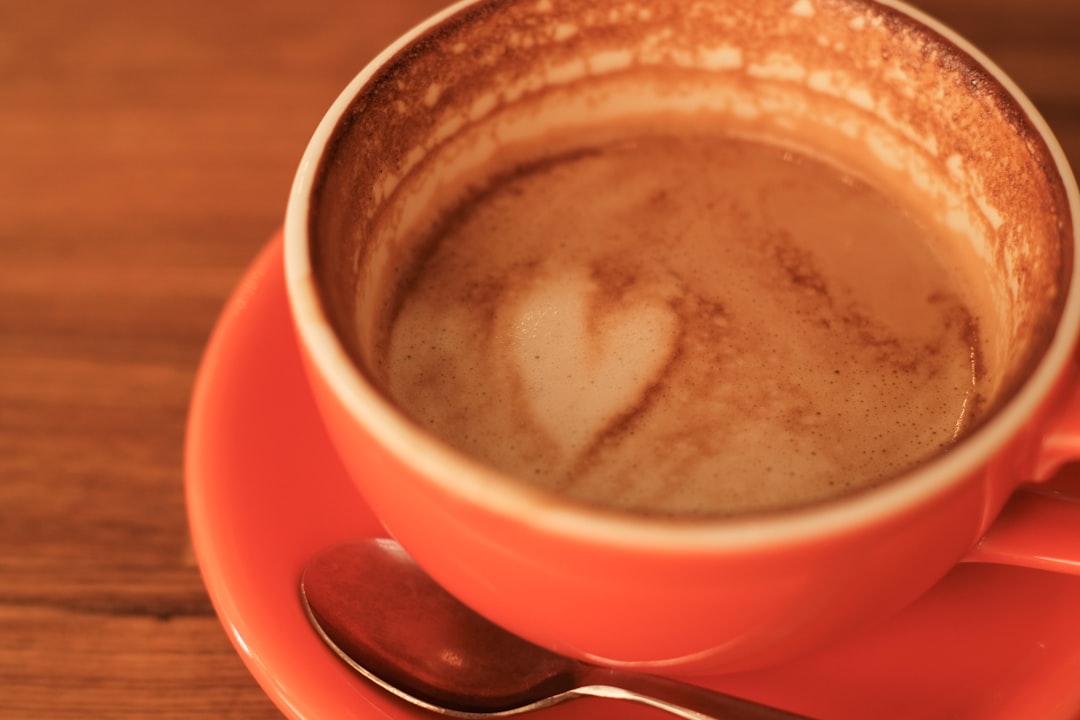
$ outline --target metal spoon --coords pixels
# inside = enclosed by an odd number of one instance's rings
[[[312,558],[300,580],[301,599],[311,621],[326,643],[353,669],[395,695],[436,713],[459,718],[486,718],[512,715],[587,696],[635,701],[693,720],[790,720],[799,716],[674,680],[598,667],[554,654],[505,631],[463,605],[428,577],[396,542],[376,539],[336,546]]]

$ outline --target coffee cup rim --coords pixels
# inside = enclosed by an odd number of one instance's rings
[[[867,526],[902,513],[955,486],[1013,438],[1036,413],[1068,367],[1080,330],[1080,274],[1072,267],[1062,311],[1047,349],[1016,393],[979,428],[941,456],[932,458],[883,484],[842,497],[796,508],[728,517],[662,517],[587,505],[535,488],[470,458],[415,425],[365,379],[336,335],[319,299],[309,253],[308,217],[313,181],[328,141],[347,108],[377,70],[424,32],[481,0],[460,0],[417,24],[369,62],[341,92],[318,125],[303,154],[290,191],[285,217],[284,242],[286,292],[298,337],[312,365],[353,418],[398,459],[443,492],[497,515],[559,535],[621,546],[672,550],[739,549],[801,541]],[[938,20],[899,0],[866,0],[892,9],[945,38],[991,74],[1018,104],[1047,147],[1066,194],[1072,230],[1073,258],[1080,257],[1080,191],[1061,146],[1032,102],[1004,72],[976,47]]]

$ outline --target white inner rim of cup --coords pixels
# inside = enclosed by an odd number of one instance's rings
[[[477,1],[464,0],[437,13],[409,31],[372,60],[341,93],[319,124],[302,158],[288,200],[285,222],[285,267],[287,292],[300,337],[318,371],[354,418],[368,429],[392,454],[449,493],[494,512],[553,533],[620,545],[672,549],[695,549],[762,546],[853,529],[899,513],[953,486],[978,468],[1017,433],[1041,405],[1071,360],[1080,326],[1080,274],[1074,269],[1070,276],[1061,318],[1046,352],[1021,389],[976,432],[944,454],[883,485],[835,500],[779,512],[728,518],[659,518],[582,505],[531,487],[462,454],[414,425],[365,380],[339,341],[317,295],[310,258],[308,220],[313,183],[326,145],[345,110],[373,75],[405,46],[429,29]],[[946,38],[988,71],[1020,106],[1049,149],[1068,198],[1075,257],[1080,258],[1080,193],[1061,147],[1032,103],[995,63],[952,30],[918,10],[895,0],[876,0]]]

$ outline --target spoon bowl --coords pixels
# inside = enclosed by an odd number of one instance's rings
[[[801,716],[666,678],[599,667],[558,655],[508,632],[466,607],[425,574],[396,542],[385,539],[371,539],[331,547],[312,558],[301,576],[300,593],[305,611],[319,635],[340,658],[360,674],[396,696],[435,713],[462,718],[487,718],[513,715],[588,696],[640,702],[682,717],[698,720],[790,720]]]

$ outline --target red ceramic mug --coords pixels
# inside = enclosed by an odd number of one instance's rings
[[[890,1],[622,0],[478,0],[453,6],[403,36],[360,73],[328,112],[307,149],[290,197],[285,232],[287,292],[315,397],[346,467],[384,526],[436,580],[484,615],[543,646],[593,662],[678,674],[737,671],[784,661],[884,618],[919,597],[961,560],[985,560],[1076,573],[1080,567],[1080,502],[1039,489],[1039,483],[1080,450],[1080,393],[1075,356],[1080,320],[1080,276],[1074,266],[1080,232],[1080,196],[1063,152],[1030,102],[997,67],[952,31],[902,3]],[[845,163],[871,157],[955,227],[972,229],[970,243],[991,281],[1003,351],[1002,394],[977,428],[950,448],[877,486],[835,499],[777,511],[711,518],[666,518],[602,508],[532,487],[471,458],[430,434],[391,401],[365,364],[386,299],[379,287],[402,252],[384,223],[388,205],[409,188],[410,197],[393,212],[413,216],[504,148],[540,132],[562,132],[659,113],[708,113],[721,125],[774,138],[791,137]]]

